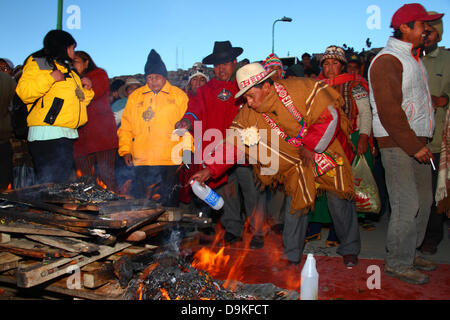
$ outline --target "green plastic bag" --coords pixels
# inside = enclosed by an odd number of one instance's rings
[[[378,188],[376,182],[364,156],[357,156],[354,160],[352,165],[352,169],[354,177],[355,193],[355,199],[357,212],[372,213],[379,213],[381,209],[381,203]]]

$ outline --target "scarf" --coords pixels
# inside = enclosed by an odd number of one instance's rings
[[[257,154],[253,167],[255,176],[261,188],[269,187],[274,188],[279,185],[283,185],[285,193],[293,198],[289,213],[304,215],[314,208],[315,199],[319,191],[330,191],[342,198],[350,199],[354,196],[353,177],[350,163],[341,144],[338,139],[334,139],[326,151],[337,163],[335,167],[318,176],[315,170],[315,165],[302,163],[297,145],[288,141],[278,134],[270,135],[272,128],[269,122],[264,118],[264,114],[271,118],[288,137],[297,137],[304,127],[294,118],[290,111],[283,104],[273,85],[271,90],[258,110],[254,110],[245,105],[234,120],[231,127],[239,132],[255,127],[262,133],[262,129],[267,130],[267,135],[260,135],[258,143],[253,146],[244,146],[237,144],[237,148],[242,148],[249,158]],[[308,127],[321,120],[321,116],[325,109],[331,106],[340,113],[340,130],[344,131],[344,136],[349,135],[349,127],[348,120],[342,111],[341,107],[344,102],[337,92],[324,83],[305,78],[294,78],[279,81],[292,98],[293,105]],[[262,154],[278,159],[278,166],[270,174],[264,173],[262,169],[271,169],[270,164],[264,163],[261,159]],[[277,140],[272,142],[272,138]]]
[[[331,79],[325,78],[322,72],[317,79],[326,83],[330,86],[335,88],[341,95],[344,99],[345,103],[344,108],[344,112],[352,123],[352,133],[357,130],[357,122],[358,110],[355,99],[353,97],[352,92],[353,88],[359,85],[363,86],[368,93],[369,91],[368,84],[366,80],[361,76],[357,74],[348,74],[350,73],[341,74]]]

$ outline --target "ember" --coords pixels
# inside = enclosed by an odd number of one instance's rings
[[[270,299],[274,300],[287,299],[298,300],[298,293],[294,291],[290,291],[281,289],[272,284],[244,284],[236,281],[234,284],[234,290],[230,290],[224,287],[224,281],[213,279],[207,272],[197,270],[183,257],[173,252],[167,251],[154,255],[155,262],[149,265],[142,273],[140,277],[131,281],[124,298],[131,300],[139,299],[140,300],[247,300]]]
[[[110,191],[106,190],[106,186],[99,180],[95,181],[92,177],[80,177],[76,182],[59,184],[55,184],[48,190],[48,194],[53,197],[57,198],[68,199],[68,198],[77,200],[83,203],[97,203],[107,201],[115,200],[119,200],[121,198],[118,195]]]

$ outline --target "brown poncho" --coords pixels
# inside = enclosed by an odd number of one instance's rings
[[[340,133],[344,140],[336,138],[332,141],[326,150],[338,163],[337,167],[318,177],[314,175],[313,165],[305,166],[299,157],[299,151],[297,147],[287,142],[274,133],[270,134],[270,126],[263,117],[263,113],[269,115],[288,136],[296,137],[301,129],[300,125],[282,104],[273,86],[271,92],[265,99],[262,106],[256,111],[245,105],[233,121],[231,128],[238,132],[254,126],[261,132],[267,129],[268,135],[260,134],[258,144],[249,147],[237,142],[237,138],[227,139],[235,144],[240,150],[245,152],[251,163],[258,162],[253,165],[254,173],[262,187],[268,186],[274,187],[282,183],[286,194],[292,197],[290,214],[307,214],[309,210],[313,209],[317,193],[321,191],[331,191],[341,198],[351,199],[354,194],[353,176],[350,163],[339,140],[346,141],[351,130],[351,126],[341,107],[345,103],[338,92],[325,84],[306,79],[291,79],[279,81],[287,90],[293,100],[295,107],[303,117],[308,127],[323,120],[324,111],[330,106],[338,111],[340,120]],[[263,171],[268,170],[274,164],[267,163],[267,159],[262,159],[265,154],[270,157],[274,156],[279,162],[278,170],[272,170],[270,175]],[[306,135],[314,133],[307,132]]]

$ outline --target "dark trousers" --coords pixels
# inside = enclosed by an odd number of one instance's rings
[[[224,200],[223,214],[220,220],[226,231],[238,237],[242,235],[247,217],[250,219],[250,231],[256,235],[262,235],[262,227],[267,209],[266,208],[266,193],[261,191],[256,187],[254,178],[252,168],[248,166],[236,166],[228,173],[228,183],[216,189],[216,192],[222,196]],[[241,196],[243,201],[241,202]]]
[[[133,182],[133,187],[132,194],[137,199],[146,199],[151,198],[160,203],[166,207],[177,207],[179,203],[178,191],[177,186],[178,178],[176,170],[177,170],[178,166],[135,166],[135,178]],[[158,198],[154,196],[159,195]]]
[[[432,181],[433,203],[431,209],[424,240],[422,244],[428,244],[433,246],[437,246],[443,238],[443,231],[445,215],[444,213],[438,214],[436,204],[434,198],[436,191],[437,185],[438,171],[439,167],[436,167],[436,170],[432,170]],[[440,159],[440,153],[433,153],[434,159],[436,160],[432,161],[438,166]]]
[[[331,216],[338,240],[340,244],[336,252],[340,255],[357,255],[360,253],[361,243],[355,203],[349,200],[339,198],[331,192],[327,192],[327,198]],[[288,196],[286,197],[285,218],[285,222],[282,236],[283,240],[284,253],[288,260],[293,261],[299,261],[302,256],[305,244],[305,240],[308,224],[308,215],[297,216],[289,213],[289,210],[292,198]]]
[[[75,159],[75,165],[77,170],[80,170],[83,176],[91,176],[100,178],[103,183],[105,183],[108,189],[114,191],[118,192],[117,184],[115,176],[115,164],[117,149],[108,150],[92,153],[85,156],[82,156]]]
[[[64,138],[49,140],[28,142],[29,151],[32,157],[38,184],[49,183],[61,183],[69,181],[74,171],[73,146],[74,141],[72,139]]]
[[[3,190],[7,188],[10,183],[11,185],[13,180],[12,157],[13,153],[11,145],[9,141],[4,143],[0,143],[0,190]]]

